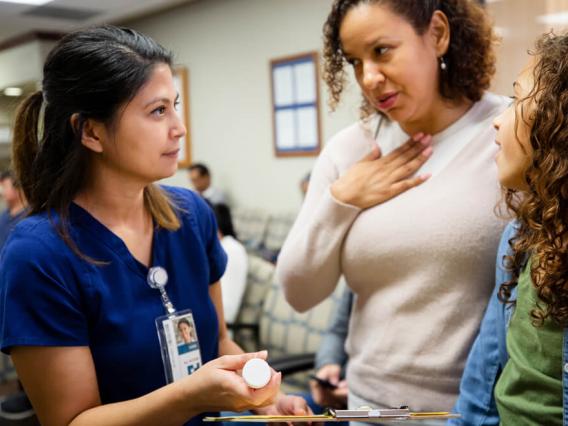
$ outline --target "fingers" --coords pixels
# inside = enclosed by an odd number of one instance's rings
[[[383,158],[391,160],[403,154],[410,149],[416,146],[420,142],[424,145],[427,141],[427,139],[423,139],[428,135],[421,133],[419,133],[413,136],[402,145],[394,150]]]
[[[336,384],[339,382],[341,370],[341,366],[334,364],[330,364],[323,367],[317,372],[316,376],[330,381],[331,383]]]
[[[282,377],[282,373],[277,373],[272,375],[270,382],[264,387],[259,389],[250,389],[250,394],[251,402],[257,407],[262,407],[267,406],[273,404],[276,399],[278,395]]]
[[[310,381],[310,384],[309,382],[312,397],[317,404],[322,405],[323,397],[324,397],[323,393],[323,389],[314,381]]]
[[[267,351],[259,351],[261,352],[247,353],[236,355],[225,355],[220,357],[214,361],[216,367],[228,370],[234,371],[241,370],[246,362],[251,359],[256,358],[261,358],[266,360],[267,356]]]
[[[325,395],[324,394],[324,390],[322,389],[318,386],[314,387],[316,388],[312,388],[312,390],[311,394],[314,401],[319,405],[323,405],[323,403]]]
[[[346,399],[348,395],[348,386],[346,380],[343,380],[339,382],[337,389],[333,390],[333,394],[335,398],[343,399],[347,400]]]
[[[290,410],[293,415],[303,416],[312,414],[312,412],[307,403],[303,398],[299,397],[292,397],[291,410]]]
[[[399,181],[391,185],[389,189],[389,198],[392,198],[404,192],[421,184],[431,177],[431,174],[424,174],[419,176]]]
[[[373,161],[381,157],[381,153],[380,149],[377,144],[373,143],[371,150],[361,161]]]
[[[431,146],[425,149],[411,160],[399,165],[399,166],[392,171],[390,177],[394,183],[402,179],[404,179],[414,174],[431,156],[433,151]]]
[[[333,397],[337,399],[341,399],[342,400],[347,398],[348,396],[348,388],[339,388],[333,391]]]
[[[402,166],[415,159],[419,158],[423,160],[422,162],[426,161],[430,156],[432,152],[432,136],[426,135],[416,140],[412,139],[401,147],[391,153],[383,159],[386,164],[388,164],[388,167],[394,170]]]

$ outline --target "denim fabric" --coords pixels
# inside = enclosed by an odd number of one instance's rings
[[[504,231],[499,246],[497,255],[496,284],[480,327],[480,331],[470,351],[460,385],[460,394],[453,410],[462,416],[458,419],[452,419],[447,422],[447,426],[488,426],[499,425],[499,418],[494,397],[494,387],[508,359],[506,344],[506,336],[507,328],[513,312],[513,304],[505,305],[499,301],[497,295],[500,285],[510,279],[511,274],[504,269],[503,262],[504,256],[509,252],[509,241],[514,235],[516,230],[514,222],[510,222]],[[568,329],[564,330],[563,356],[564,410],[564,425],[568,426]],[[513,301],[516,296],[516,288],[512,294]]]
[[[317,371],[324,366],[328,364],[337,364],[345,368],[346,364],[348,360],[348,356],[345,350],[345,343],[347,336],[349,325],[350,316],[354,298],[354,294],[350,288],[346,286],[338,303],[337,309],[334,314],[330,325],[328,329],[325,333],[321,341],[320,346],[316,354],[315,363],[315,370]]]

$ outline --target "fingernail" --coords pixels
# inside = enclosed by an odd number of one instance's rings
[[[419,141],[424,137],[424,135],[421,131],[420,133],[418,133],[413,136],[413,140],[418,142]]]
[[[432,136],[430,135],[425,135],[420,141],[421,144],[425,145],[429,145],[432,141]]]
[[[433,149],[431,146],[426,148],[422,151],[422,155],[426,157],[428,157],[432,154],[433,150]]]
[[[424,181],[430,178],[433,175],[430,173],[425,173],[427,174],[423,174],[419,176],[420,179]]]

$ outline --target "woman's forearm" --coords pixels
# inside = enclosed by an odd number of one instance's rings
[[[244,353],[244,350],[233,340],[228,335],[222,336],[219,341],[219,356],[226,355],[234,355]]]
[[[195,406],[196,399],[191,396],[196,391],[188,379],[182,386],[179,382],[171,384],[138,398],[122,402],[103,405],[86,410],[73,419],[69,426],[153,426],[157,425],[166,426],[178,426],[183,424],[193,417],[199,414],[202,410]]]
[[[352,206],[344,205],[333,199],[328,189],[325,193],[318,201],[318,205],[313,207],[308,218],[307,214],[300,216],[289,235],[280,253],[277,264],[276,274],[277,280],[283,287],[287,301],[297,310],[302,312],[316,305],[332,293],[336,287],[341,271],[340,266],[341,249],[346,233],[361,210]]]

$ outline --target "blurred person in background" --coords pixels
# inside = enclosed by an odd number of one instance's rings
[[[208,167],[201,163],[195,163],[188,167],[189,178],[195,190],[204,198],[214,205],[217,204],[227,204],[227,200],[225,194],[219,189],[212,186],[212,178]]]
[[[351,312],[354,299],[353,291],[346,287],[341,296],[329,327],[325,333],[316,355],[315,363],[316,377],[332,384],[334,386],[328,386],[315,380],[310,381],[311,398],[321,407],[330,407],[338,409],[347,408],[348,387],[345,376],[348,358],[345,348]]]
[[[26,204],[25,197],[20,187],[14,177],[14,173],[10,170],[6,170],[0,174],[0,189],[2,197],[6,204],[6,209],[0,215],[0,252],[3,247],[9,234],[17,223],[26,216]],[[34,413],[29,399],[23,390],[21,383],[18,380],[18,392],[7,396],[0,404],[0,419],[15,420],[22,421],[25,419],[33,417]],[[9,359],[6,355],[2,355],[2,360],[4,364],[4,369],[12,369]]]
[[[227,266],[225,272],[220,280],[222,289],[224,314],[226,323],[234,323],[238,315],[244,293],[246,289],[248,266],[248,256],[245,248],[238,239],[233,224],[230,209],[227,205],[221,203],[212,206],[217,221],[220,243],[227,255]]]
[[[26,203],[25,198],[18,184],[15,180],[12,171],[7,171],[0,173],[0,185],[1,195],[6,204],[6,208],[0,215],[0,249],[2,248],[10,232],[18,221],[24,217],[26,212]]]
[[[310,179],[311,172],[308,172],[300,181],[299,187],[303,198],[305,198],[305,197],[307,193]]]

